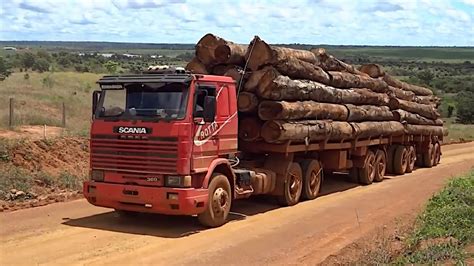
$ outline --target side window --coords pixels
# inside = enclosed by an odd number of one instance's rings
[[[206,85],[200,84],[202,85],[197,85],[196,90],[194,103],[194,107],[193,111],[194,117],[203,117],[204,105],[204,100],[206,96],[216,96],[216,86],[214,85]]]

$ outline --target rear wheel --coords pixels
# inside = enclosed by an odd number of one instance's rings
[[[374,152],[369,150],[366,156],[365,164],[363,168],[359,168],[359,174],[358,178],[360,183],[364,185],[368,185],[372,183],[374,179],[376,170],[375,163],[375,156]]]
[[[375,173],[373,181],[377,182],[381,182],[384,178],[385,175],[387,162],[385,153],[383,150],[379,149],[378,149],[375,154]]]
[[[395,150],[394,156],[393,167],[393,172],[396,174],[400,174],[400,175],[405,173],[408,163],[408,152],[405,146],[399,145],[398,145]]]
[[[439,143],[435,143],[434,146],[434,157],[433,166],[435,166],[439,163],[441,154],[441,147]]]
[[[435,156],[434,150],[434,146],[433,144],[429,144],[429,147],[427,151],[423,152],[422,157],[422,162],[424,167],[432,168],[430,167],[432,167],[435,160],[434,159],[434,154]]]
[[[321,187],[323,172],[320,162],[317,160],[305,160],[301,162],[301,166],[303,174],[303,182],[302,197],[309,200],[313,199],[317,197]]]
[[[417,159],[417,155],[414,146],[409,146],[408,149],[408,163],[406,169],[406,173],[411,173],[413,170],[415,166],[415,163]]]
[[[215,174],[212,178],[208,188],[209,192],[209,198],[207,207],[204,212],[198,215],[198,219],[201,224],[208,227],[217,227],[222,225],[226,223],[228,215],[230,211],[232,199],[231,188],[230,184],[226,176],[219,174]]]
[[[299,202],[302,192],[303,184],[303,180],[302,169],[298,163],[293,162],[290,166],[287,174],[285,178],[283,195],[277,197],[279,204],[283,206],[291,206],[296,204]]]

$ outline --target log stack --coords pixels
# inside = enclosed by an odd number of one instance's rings
[[[269,45],[257,36],[247,45],[237,44],[208,33],[196,44],[196,56],[185,68],[194,73],[203,74],[226,75],[236,80],[238,86],[239,138],[248,141],[265,141],[270,143],[325,141],[339,141],[411,134],[420,135],[443,135],[442,121],[436,109],[440,99],[433,95],[430,89],[403,82],[386,73],[380,65],[372,64],[364,65],[358,68],[342,61],[327,53],[325,49],[300,50]]]

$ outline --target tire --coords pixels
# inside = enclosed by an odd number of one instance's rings
[[[277,197],[278,203],[282,206],[292,206],[298,203],[300,199],[302,192],[303,184],[303,180],[302,169],[298,163],[293,162],[290,166],[284,182],[284,188],[283,195]]]
[[[414,146],[409,146],[408,149],[408,162],[405,173],[410,173],[414,170],[415,166],[415,162],[417,161],[417,155]]]
[[[433,144],[429,144],[429,146],[428,151],[424,152],[422,155],[422,165],[425,167],[430,168],[433,166],[434,158],[433,159],[434,155],[433,149],[434,151],[434,146]]]
[[[393,167],[394,174],[398,174],[401,175],[405,173],[407,168],[408,160],[408,152],[406,147],[401,145],[398,145],[395,150],[394,156]]]
[[[385,175],[387,162],[386,155],[384,151],[380,149],[378,149],[375,154],[375,173],[373,181],[378,182],[384,181],[383,180]]]
[[[303,161],[300,163],[302,170],[303,175],[303,179],[302,198],[308,200],[314,199],[318,196],[321,186],[323,175],[323,170],[319,161],[317,160],[312,160],[308,159]]]
[[[438,142],[434,144],[434,148],[433,153],[434,151],[433,166],[439,165],[438,164],[440,160],[441,152],[441,147],[439,143]]]
[[[350,182],[355,183],[359,183],[359,169],[355,167],[351,168],[350,168],[348,175],[349,179]]]
[[[386,162],[386,172],[392,174],[393,174],[393,163],[394,153],[397,146],[395,145],[390,145],[390,146],[387,151]]]
[[[375,176],[375,155],[373,151],[369,150],[366,156],[365,164],[363,168],[359,168],[359,183],[364,185],[368,185],[372,184],[373,181]]]
[[[206,208],[204,212],[198,215],[198,219],[201,224],[207,227],[217,227],[222,225],[226,223],[228,215],[229,214],[232,202],[232,198],[231,187],[227,177],[218,173],[213,175],[208,188],[209,192],[209,200]]]

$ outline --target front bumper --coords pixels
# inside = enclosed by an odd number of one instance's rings
[[[185,188],[151,187],[121,184],[115,184],[90,181],[86,181],[83,185],[83,192],[86,199],[93,205],[121,210],[176,215],[195,215],[203,212],[208,201],[208,189]]]

